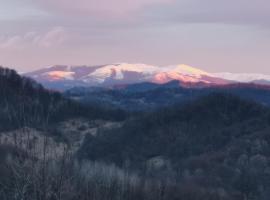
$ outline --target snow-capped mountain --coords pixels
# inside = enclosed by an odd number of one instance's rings
[[[45,86],[53,88],[70,88],[76,86],[111,86],[147,82],[163,84],[173,80],[177,80],[181,83],[189,84],[220,85],[229,84],[235,82],[247,82],[266,83],[270,80],[270,76],[257,74],[243,74],[221,73],[211,73],[186,65],[177,65],[162,67],[143,64],[138,64],[118,63],[120,64],[115,64],[95,66],[55,66],[46,68],[32,72],[24,74],[44,84]]]
[[[254,83],[266,83],[270,84],[270,75],[261,74],[257,74],[241,73],[232,73],[227,72],[223,73],[212,73],[212,77],[213,76],[228,80],[240,82],[247,83],[253,82]]]

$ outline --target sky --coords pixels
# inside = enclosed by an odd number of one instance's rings
[[[17,69],[24,72],[59,64],[68,65],[92,65],[124,62],[133,63],[142,63],[161,66],[177,64],[187,64],[211,72],[237,72],[270,74],[270,0],[155,0],[26,0],[0,0],[0,65]]]

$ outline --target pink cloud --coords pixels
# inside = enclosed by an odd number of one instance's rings
[[[76,0],[78,1],[70,0],[31,0],[34,2],[38,2],[41,7],[47,9],[49,11],[57,12],[61,12],[67,14],[89,15],[106,16],[121,16],[129,14],[131,12],[137,11],[145,7],[158,4],[170,3],[176,0]]]
[[[33,38],[33,42],[39,46],[44,47],[49,47],[57,45],[60,45],[64,43],[68,38],[68,34],[65,30],[64,28],[60,27],[56,27],[54,28],[45,34],[40,36],[37,36]]]
[[[21,47],[23,42],[23,38],[21,36],[17,35],[9,37],[1,37],[0,40],[0,48],[2,49],[17,48]]]
[[[62,45],[68,38],[68,34],[63,27],[56,27],[44,33],[30,32],[20,35],[8,36],[4,37],[4,36],[0,37],[0,48],[3,49],[9,50],[22,49],[31,47],[48,48],[50,47]]]

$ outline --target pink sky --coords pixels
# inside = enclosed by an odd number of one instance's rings
[[[79,0],[0,0],[0,24],[1,28],[0,39],[0,65],[15,68],[20,71],[30,71],[34,69],[57,64],[79,65],[83,64],[90,65],[122,62],[143,63],[157,65],[179,64],[183,63],[200,67],[205,70],[214,72],[221,71],[270,73],[270,62],[268,52],[270,52],[270,2],[266,0],[188,0]]]

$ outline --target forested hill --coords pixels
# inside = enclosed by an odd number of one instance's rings
[[[251,100],[270,107],[270,90],[269,86],[266,86],[254,84],[232,84],[224,86],[202,87],[187,87],[180,85],[179,81],[172,81],[165,84],[143,83],[128,85],[123,88],[120,87],[112,89],[104,88],[97,88],[89,87],[91,88],[79,87],[65,91],[64,95],[83,103],[89,103],[98,102],[104,105],[112,105],[125,110],[134,111],[141,111],[143,112],[151,110],[157,110],[163,107],[171,106],[175,104],[184,103],[188,102],[215,92],[226,93],[238,96],[244,99]]]
[[[146,109],[127,118],[125,112],[109,107],[101,107],[104,103],[99,101],[83,104],[69,99],[56,92],[47,90],[33,80],[19,76],[14,70],[0,68],[0,136],[2,136],[0,146],[0,199],[64,199],[73,200],[79,197],[86,200],[90,199],[103,200],[107,199],[130,200],[184,199],[197,200],[269,200],[270,185],[270,108],[259,101],[255,102],[227,93],[217,93],[214,91],[197,96],[190,101],[173,101],[167,104],[156,100],[157,109]],[[166,99],[174,94],[182,94],[189,91],[170,87],[151,91],[146,108],[150,105],[153,99]],[[137,94],[131,91],[130,99],[136,98]],[[137,102],[123,105],[141,106]],[[113,90],[104,93],[114,96]],[[119,101],[121,96],[116,95],[114,99]],[[104,91],[97,89],[97,96]],[[168,96],[163,96],[166,91],[171,92]],[[261,89],[259,96],[264,93]],[[264,100],[269,99],[266,94]]]
[[[123,127],[105,132],[101,132],[96,138],[89,136],[82,147],[81,152],[81,157],[101,160],[107,162],[113,162],[122,165],[129,160],[134,166],[144,164],[150,159],[160,156],[169,161],[176,166],[182,165],[183,160],[192,156],[198,156],[220,152],[219,156],[223,156],[228,153],[232,153],[234,149],[237,149],[239,155],[247,153],[248,148],[252,148],[252,144],[248,147],[238,149],[238,141],[243,145],[248,141],[251,143],[257,140],[261,140],[270,145],[269,129],[270,121],[270,113],[268,108],[256,103],[250,102],[228,94],[220,94],[216,93],[196,100],[195,102],[184,105],[176,105],[150,114],[146,114],[142,117],[128,121]],[[270,146],[267,146],[268,149],[270,153]]]
[[[83,106],[76,102],[64,98],[60,93],[46,90],[39,84],[31,79],[25,77],[21,77],[16,71],[6,68],[0,67],[0,118],[0,130],[11,129],[26,126],[45,126],[49,123],[63,120],[68,118],[75,117],[100,118],[111,118],[120,119],[125,117],[125,113],[119,111],[102,109],[97,105],[93,105]]]
[[[250,102],[228,94],[211,94],[186,105],[177,105],[128,121],[120,128],[101,132],[95,137],[89,135],[82,146],[79,155],[81,159],[87,159],[96,160],[108,163],[114,163],[120,166],[141,171],[151,177],[160,177],[166,180],[170,179],[177,180],[179,185],[188,185],[192,188],[199,188],[205,191],[224,191],[230,197],[227,199],[269,199],[262,196],[269,194],[270,144],[270,113],[268,108],[256,103]],[[204,198],[200,195],[189,199],[224,199],[222,198]]]

